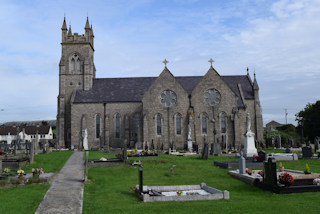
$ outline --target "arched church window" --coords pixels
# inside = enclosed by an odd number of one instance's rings
[[[116,138],[120,138],[120,115],[121,114],[117,113],[115,119],[115,130],[116,128],[115,132],[115,136]]]
[[[201,117],[202,123],[201,121],[202,127],[202,134],[207,134],[207,119],[206,114],[203,113]]]
[[[77,59],[76,68],[77,72],[80,72],[81,66],[80,59],[79,58]]]
[[[73,57],[71,60],[71,70],[74,71],[75,69],[75,61]]]
[[[161,103],[165,105],[166,107],[170,107],[174,104],[176,103],[177,97],[175,93],[173,91],[169,90],[166,90],[162,92],[160,98]]]
[[[175,117],[176,121],[176,135],[181,135],[181,115],[180,114],[176,114],[176,119]]]
[[[138,135],[140,123],[140,114],[138,113],[136,113],[134,118],[135,130],[135,137],[139,136]]]
[[[96,138],[100,138],[100,114],[97,114],[96,117]]]
[[[162,126],[161,121],[161,115],[159,114],[157,114],[156,119],[156,125],[157,131],[157,135],[161,135],[162,133],[162,129],[161,124]]]
[[[222,112],[224,113],[221,113],[220,121],[221,125],[220,123],[221,129],[221,133],[226,133],[226,113]]]

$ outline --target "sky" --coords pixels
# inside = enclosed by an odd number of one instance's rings
[[[286,123],[285,108],[288,113],[287,122],[296,125],[295,114],[304,109],[307,103],[313,103],[320,99],[320,0],[227,0],[139,0],[129,1],[125,0],[87,1],[80,0],[74,1],[28,1],[0,0],[0,22],[1,26],[0,41],[0,124],[7,121],[50,120],[56,118],[57,110],[59,63],[61,55],[61,28],[64,16],[73,33],[83,34],[87,15],[95,35],[95,63],[98,78],[123,77],[158,76],[164,68],[162,61],[166,58],[169,62],[167,68],[176,76],[204,75],[210,67],[209,59],[214,58],[213,67],[222,75],[245,75],[247,67],[252,78],[255,71],[260,90],[260,97],[264,125],[274,119],[280,123]]]

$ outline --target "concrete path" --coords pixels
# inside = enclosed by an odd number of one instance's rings
[[[83,197],[84,183],[83,185],[84,177],[84,169],[83,152],[75,152],[69,159],[59,173],[54,179],[42,202],[40,204],[35,214],[57,214],[61,213],[66,214],[82,214]]]

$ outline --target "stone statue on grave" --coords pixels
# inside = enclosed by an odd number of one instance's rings
[[[84,133],[83,142],[83,146],[84,150],[88,150],[88,139],[87,132],[87,128],[86,128]]]
[[[254,157],[252,156],[257,155],[257,150],[255,146],[255,142],[254,138],[255,134],[250,130],[251,128],[251,124],[250,115],[251,114],[247,113],[246,120],[247,131],[246,132],[244,135],[244,155],[246,158],[250,157]]]
[[[188,141],[189,141],[193,140],[191,138],[191,127],[189,123],[188,126]]]

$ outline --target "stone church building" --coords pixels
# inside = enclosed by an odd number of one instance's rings
[[[251,129],[257,142],[263,142],[263,129],[262,116],[259,98],[259,88],[256,78],[252,81],[247,71],[247,75],[221,76],[212,66],[213,59],[209,60],[211,64],[208,71],[202,76],[174,76],[166,66],[166,59],[164,68],[158,77],[96,78],[96,70],[94,62],[94,34],[87,17],[84,36],[71,32],[71,26],[67,27],[65,18],[62,27],[62,53],[59,68],[59,87],[57,121],[57,138],[59,145],[81,149],[84,135],[86,128],[89,149],[103,148],[128,146],[144,142],[150,145],[153,144],[156,149],[168,149],[173,143],[176,148],[181,149],[185,148],[188,137],[201,148],[204,142],[213,143],[219,143],[223,148],[227,145],[239,149],[244,142],[244,135],[246,131],[246,114],[250,113],[251,123]]]

